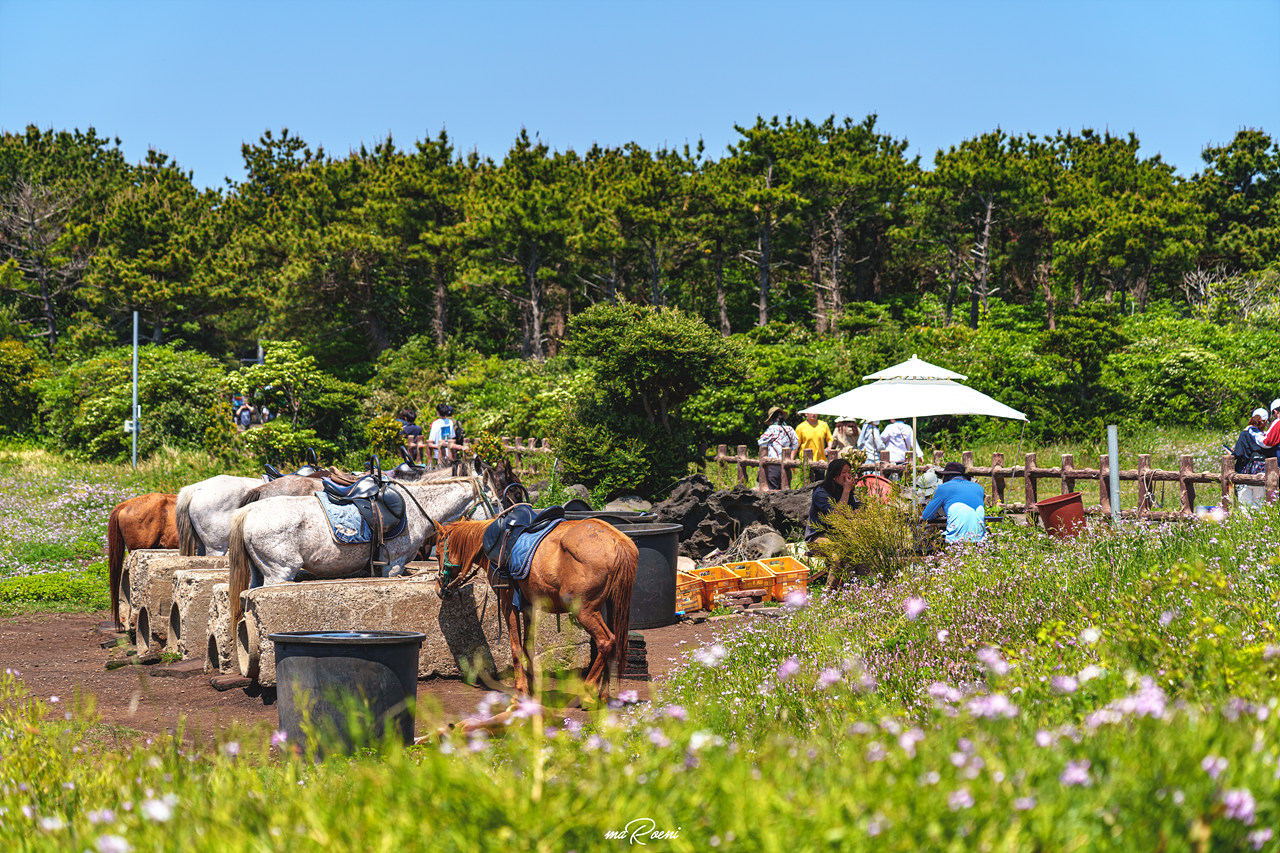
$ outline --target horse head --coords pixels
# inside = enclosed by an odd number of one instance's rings
[[[520,482],[509,460],[504,459],[496,464],[491,464],[475,457],[474,464],[476,473],[489,488],[501,505],[501,509],[507,509],[519,503],[528,503],[530,498],[527,488]]]

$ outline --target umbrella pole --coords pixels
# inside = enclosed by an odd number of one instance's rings
[[[917,428],[917,418],[913,415],[912,422],[912,443],[909,452],[911,454],[912,464],[911,494],[913,510],[913,517],[920,509],[915,498],[917,462],[916,449],[918,445],[918,441],[916,432]]]

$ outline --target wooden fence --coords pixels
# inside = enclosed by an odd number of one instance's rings
[[[513,458],[513,468],[518,476],[532,473],[533,469],[525,466],[528,456],[541,454],[550,455],[552,451],[549,440],[543,439],[504,436],[500,438],[504,451]],[[420,436],[415,441],[411,441],[405,444],[412,451],[416,451],[419,461],[427,461],[435,448],[431,442]],[[450,450],[464,459],[469,458],[471,454],[471,439],[467,438],[462,443],[450,442],[444,445],[445,449]]]
[[[1138,456],[1138,468],[1119,471],[1119,481],[1137,482],[1137,508],[1123,511],[1126,516],[1156,520],[1182,518],[1195,515],[1197,485],[1216,484],[1212,502],[1224,506],[1235,499],[1233,485],[1263,486],[1267,502],[1275,502],[1280,491],[1280,466],[1275,458],[1267,459],[1264,473],[1248,475],[1235,473],[1233,456],[1221,456],[1220,471],[1195,472],[1191,455],[1181,455],[1177,472],[1151,469],[1149,453]],[[1075,468],[1073,454],[1063,454],[1060,466],[1051,468],[1037,466],[1036,453],[1026,453],[1023,465],[1005,466],[1004,453],[993,453],[990,466],[976,466],[973,451],[964,451],[960,457],[970,477],[991,479],[988,494],[1008,511],[1018,513],[1036,512],[1040,481],[1059,481],[1059,495],[1073,492],[1079,481],[1099,481],[1099,505],[1085,507],[1085,513],[1111,515],[1109,458],[1104,455],[1099,457],[1098,468]],[[747,468],[782,464],[784,472],[808,467],[824,471],[829,460],[813,460],[811,450],[804,450],[804,459],[784,460],[749,457],[746,445],[738,445],[736,455],[729,456],[726,445],[719,445],[713,461],[721,466],[736,465],[738,483],[749,486]],[[1177,511],[1160,511],[1153,508],[1155,483],[1176,483],[1180,507]],[[896,465],[889,463],[887,451],[882,451],[878,462],[864,464],[860,469],[866,473],[896,473],[910,476],[911,462]],[[1022,478],[1022,502],[1010,501],[1009,479]],[[932,463],[940,468],[945,462],[944,451],[934,451]],[[783,476],[784,488],[789,488],[790,476]]]

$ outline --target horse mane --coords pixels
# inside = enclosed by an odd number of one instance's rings
[[[483,545],[483,537],[485,530],[489,524],[489,520],[467,520],[463,519],[443,525],[441,529],[440,547],[446,549],[449,562],[458,565],[464,573],[478,558],[485,559],[480,553]]]

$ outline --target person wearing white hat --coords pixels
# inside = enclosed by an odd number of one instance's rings
[[[1277,448],[1280,447],[1280,397],[1271,402],[1271,413],[1272,423],[1265,436],[1263,442],[1264,447],[1269,451],[1268,455],[1276,456],[1280,459],[1280,453],[1277,452]]]
[[[1232,452],[1235,459],[1235,472],[1243,474],[1256,474],[1264,472],[1268,450],[1264,446],[1265,435],[1262,428],[1267,425],[1268,411],[1260,407],[1252,411],[1248,425],[1239,435]],[[1243,509],[1260,506],[1265,502],[1265,486],[1237,484],[1236,488],[1238,505]]]
[[[848,415],[842,415],[835,418],[835,426],[832,441],[830,446],[837,454],[844,449],[857,447],[859,435],[855,417]]]

